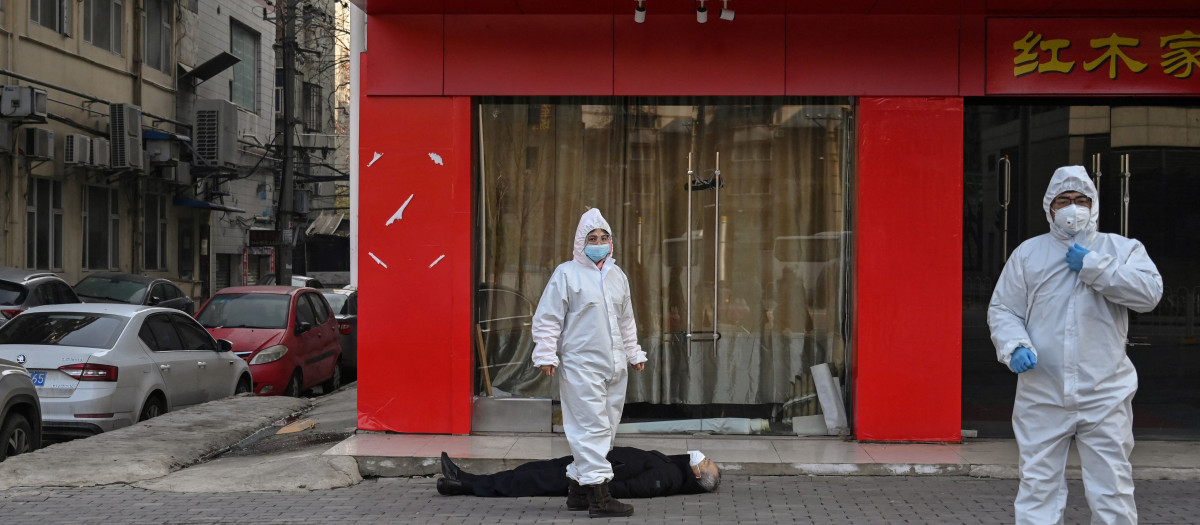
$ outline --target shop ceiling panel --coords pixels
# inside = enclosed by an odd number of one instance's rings
[[[613,63],[613,17],[605,15],[448,15],[446,19],[445,90],[446,95],[607,95],[612,93]]]
[[[1200,13],[1200,3],[1195,0],[1155,0],[1151,2],[1133,2],[1129,0],[912,0],[730,0],[727,5],[739,14],[982,14],[996,16],[1195,16]],[[422,14],[616,14],[631,13],[636,0],[351,0],[369,14],[399,13]],[[696,0],[646,0],[642,3],[650,13],[691,13],[695,8]],[[721,0],[708,0],[707,5],[715,13],[722,5]]]
[[[1061,0],[1050,2],[1043,0],[987,0],[987,14],[994,16],[1086,16],[1090,17],[1101,16],[1194,16],[1200,12],[1200,2],[1193,0],[1159,0],[1136,2],[1125,0]]]
[[[714,12],[706,24],[699,24],[693,15],[663,15],[647,18],[644,24],[636,24],[631,17],[618,17],[615,24],[614,92],[621,95],[780,95],[784,86],[784,18],[776,16],[737,16],[734,22],[719,20]]]
[[[374,67],[364,73],[362,81],[366,95],[439,95],[443,93],[443,15],[381,15],[367,18],[368,28],[367,55],[374,57]]]
[[[795,15],[787,17],[786,90],[787,95],[828,95],[955,96],[958,92],[959,58],[959,17],[947,15],[898,15],[878,16],[856,15]]]

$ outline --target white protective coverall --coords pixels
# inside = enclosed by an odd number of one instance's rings
[[[997,283],[988,309],[988,322],[999,361],[1008,366],[1015,349],[1026,346],[1036,357],[1036,367],[1019,375],[1012,420],[1019,451],[1020,486],[1015,502],[1016,524],[1061,524],[1068,492],[1065,472],[1071,438],[1077,442],[1087,500],[1092,511],[1092,523],[1137,523],[1130,455],[1134,446],[1131,403],[1137,388],[1137,374],[1126,353],[1128,309],[1143,313],[1154,309],[1164,291],[1161,276],[1140,242],[1119,235],[1097,232],[1099,206],[1097,191],[1083,167],[1071,166],[1055,170],[1042,202],[1051,231],[1025,241],[1012,253]],[[1050,213],[1052,199],[1066,191],[1077,191],[1093,199],[1088,223],[1075,238],[1054,223]],[[1073,241],[1087,249],[1080,272],[1070,270],[1065,256]]]
[[[552,365],[558,367],[561,406],[565,433],[573,456],[573,463],[567,467],[567,476],[582,485],[593,485],[613,479],[612,467],[605,457],[613,445],[623,409],[628,377],[628,366],[648,360],[639,344],[628,278],[616,264],[611,250],[601,269],[584,254],[587,235],[598,227],[611,234],[611,229],[598,209],[590,209],[581,216],[574,238],[573,259],[558,266],[545,287],[532,321],[532,333],[535,344],[532,356],[534,366]],[[563,357],[560,367],[557,353]]]

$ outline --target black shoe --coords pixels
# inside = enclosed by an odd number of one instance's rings
[[[441,468],[444,478],[456,481],[460,481],[462,478],[462,472],[460,468],[451,461],[447,453],[443,452],[441,454]]]
[[[589,506],[587,492],[574,480],[568,478],[568,486],[567,509],[570,511],[583,511],[588,510]]]
[[[438,478],[436,485],[437,491],[442,495],[446,496],[467,495],[474,495],[473,488],[468,484],[461,481],[445,478]]]

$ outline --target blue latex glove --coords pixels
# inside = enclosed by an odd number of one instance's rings
[[[1070,247],[1066,255],[1066,259],[1069,267],[1072,271],[1079,272],[1082,268],[1084,258],[1090,251],[1076,243],[1071,247]]]
[[[1035,368],[1037,363],[1036,357],[1030,349],[1023,347],[1018,347],[1013,353],[1010,359],[1010,368],[1017,373],[1021,373]]]

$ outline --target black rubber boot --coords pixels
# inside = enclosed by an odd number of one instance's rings
[[[608,482],[606,481],[599,484],[581,487],[586,490],[588,498],[588,504],[589,518],[627,517],[632,515],[634,510],[632,505],[623,503],[613,498],[609,491]]]
[[[568,479],[569,487],[567,502],[567,509],[570,511],[583,511],[589,509],[589,500],[586,492],[574,479]]]
[[[447,478],[438,478],[436,485],[437,491],[444,496],[469,495],[474,495],[473,488],[469,482]]]

